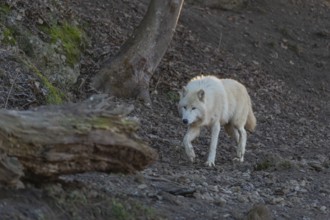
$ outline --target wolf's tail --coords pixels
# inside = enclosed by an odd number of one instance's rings
[[[247,119],[245,126],[245,127],[248,131],[253,132],[255,130],[256,124],[256,119],[252,109],[252,107],[250,103],[250,107]]]

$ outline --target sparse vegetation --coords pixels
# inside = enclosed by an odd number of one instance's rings
[[[93,191],[91,193],[90,189],[85,188],[75,189],[72,186],[63,188],[60,184],[51,184],[44,187],[44,191],[45,195],[53,199],[56,204],[63,211],[62,216],[67,216],[71,218],[82,216],[81,211],[89,215],[93,215],[95,217],[102,217],[101,219],[131,220],[140,219],[162,219],[161,215],[157,215],[154,209],[146,206],[138,201],[130,199],[131,198],[123,199],[114,197],[110,198],[101,192]]]
[[[9,13],[11,9],[10,9],[9,5],[4,3],[0,3],[0,19]]]
[[[258,163],[254,166],[255,171],[272,170],[286,170],[290,169],[294,167],[293,163],[289,160],[278,158],[265,158],[265,159]]]
[[[286,170],[290,169],[294,167],[294,165],[291,161],[287,160],[283,160],[279,161],[276,165],[277,170]]]
[[[121,220],[125,220],[146,219],[154,219],[154,220],[158,219],[162,219],[162,216],[158,214],[158,216],[156,213],[154,209],[150,207],[148,207],[136,201],[128,200],[125,201],[117,199],[112,199],[112,204],[111,208],[112,214],[113,215],[115,219]]]
[[[254,168],[256,170],[254,171],[259,171],[266,170],[272,167],[274,167],[274,163],[268,159],[266,159],[256,164]]]
[[[291,44],[286,45],[288,46],[288,50],[289,49],[295,53],[296,55],[300,55],[302,52],[302,48],[296,44],[291,43]]]
[[[176,102],[175,103],[179,101],[179,96],[178,92],[174,91],[169,91],[167,94],[168,99],[172,102]]]
[[[278,29],[281,34],[285,37],[291,37],[289,31],[286,27],[279,27]]]
[[[125,220],[132,219],[133,217],[125,208],[123,204],[113,199],[112,201],[112,205],[111,209],[115,218],[116,219],[121,220]]]
[[[272,42],[268,42],[267,45],[272,48],[275,48],[276,44],[274,41],[270,41]]]
[[[38,68],[34,65],[26,58],[21,58],[21,61],[38,76],[42,82],[43,86],[47,89],[48,92],[45,98],[46,98],[46,103],[49,104],[59,104],[63,103],[63,100],[65,96],[63,93],[50,83],[48,79],[40,72]]]

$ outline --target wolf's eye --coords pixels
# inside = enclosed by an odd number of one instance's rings
[[[182,107],[186,110],[187,107],[186,106]]]
[[[197,107],[192,107],[192,110],[195,110],[196,108]]]

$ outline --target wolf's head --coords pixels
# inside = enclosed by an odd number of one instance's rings
[[[178,109],[180,114],[182,117],[182,122],[185,124],[189,125],[199,123],[203,120],[205,112],[205,100],[204,98],[205,94],[204,90],[201,89],[197,91],[190,91],[185,88],[187,87],[185,87],[179,92],[180,96],[180,100],[178,105]]]

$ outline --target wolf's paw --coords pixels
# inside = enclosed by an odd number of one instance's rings
[[[187,150],[186,153],[188,157],[188,159],[192,162],[194,162],[195,156],[196,158],[195,153],[193,149],[189,149],[191,150]]]
[[[233,158],[233,162],[234,161],[244,162],[244,157],[237,157]]]
[[[237,157],[234,158],[234,160],[241,162],[245,161],[244,160],[244,151],[242,149],[238,148],[237,149]]]
[[[215,166],[215,162],[213,161],[209,161],[209,160],[205,162],[205,165],[210,167]]]

